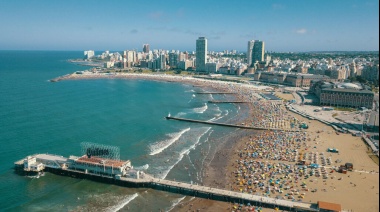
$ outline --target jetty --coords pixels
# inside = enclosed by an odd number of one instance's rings
[[[237,94],[234,92],[196,92],[196,94]]]
[[[251,103],[253,102],[241,101],[222,101],[210,100],[212,101],[208,101],[208,103]]]
[[[278,199],[245,193],[231,191],[194,184],[156,178],[141,171],[134,170],[129,161],[125,161],[115,160],[86,155],[81,157],[71,156],[68,159],[62,156],[49,154],[35,154],[15,162],[15,168],[16,172],[25,174],[38,173],[45,171],[55,174],[83,179],[88,179],[104,183],[108,183],[127,187],[142,188],[148,188],[191,196],[219,201],[232,202],[243,204],[249,204],[262,207],[273,208],[277,208],[280,210],[306,212],[314,212],[319,211],[315,203],[289,201],[289,200]],[[103,148],[102,151],[107,150]]]
[[[230,127],[246,129],[262,130],[281,131],[298,132],[302,131],[298,129],[291,129],[273,128],[257,127],[251,126],[247,126],[243,124],[241,125],[230,124],[224,123],[219,123],[215,122],[198,120],[190,119],[175,117],[167,116],[166,119],[171,120],[185,121],[188,122],[199,123],[211,125],[215,125],[219,126]]]

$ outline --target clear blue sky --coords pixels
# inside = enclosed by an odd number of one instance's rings
[[[200,36],[205,36],[208,40],[208,47],[210,51],[229,50],[234,49],[245,52],[248,40],[257,39],[265,41],[266,50],[273,51],[356,51],[379,50],[379,0],[281,0],[277,1],[263,0],[240,0],[236,1],[228,0],[169,0],[143,1],[133,0],[107,1],[41,0],[37,1],[27,0],[0,1],[0,49],[7,50],[119,50],[134,49],[141,50],[144,43],[149,43],[152,49],[162,49],[195,50],[195,40]]]

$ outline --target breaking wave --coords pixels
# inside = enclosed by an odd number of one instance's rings
[[[172,201],[173,204],[172,205],[167,211],[168,212],[170,211],[183,200],[187,197],[185,196],[183,197],[182,197]]]
[[[193,111],[196,113],[204,113],[208,108],[207,103],[204,103],[204,106],[198,108],[194,108]]]
[[[195,143],[189,147],[183,150],[179,153],[179,157],[176,162],[165,171],[163,171],[161,178],[161,179],[165,179],[168,174],[173,168],[176,165],[181,161],[184,156],[184,155],[189,154],[191,149],[195,149],[196,146],[199,142],[202,136],[206,134],[211,128],[212,127],[208,127],[204,132],[199,135]]]
[[[112,212],[110,211],[114,212],[118,211],[125,207],[128,203],[135,199],[138,195],[136,192],[135,194],[127,196],[126,197],[122,202],[116,205],[111,207],[108,211]]]
[[[146,165],[135,167],[133,168],[136,170],[147,170],[149,168],[149,164],[144,164]]]
[[[187,128],[177,133],[172,133],[167,135],[171,138],[151,145],[149,147],[151,151],[152,152],[148,155],[155,155],[161,152],[167,148],[179,139],[183,134],[191,129],[192,128]]]

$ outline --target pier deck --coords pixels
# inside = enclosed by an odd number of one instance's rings
[[[45,170],[56,174],[73,177],[82,178],[86,178],[106,183],[110,183],[124,186],[143,187],[160,190],[203,198],[229,202],[250,203],[253,205],[259,205],[265,207],[279,208],[280,210],[297,211],[311,211],[313,212],[318,211],[313,203],[301,202],[296,202],[278,199],[256,195],[231,191],[199,185],[156,178],[143,172],[140,178],[131,178],[123,176],[119,177],[86,172],[79,170],[70,169],[70,163],[68,159],[62,156],[47,154],[36,154],[31,157],[35,157],[39,163],[43,163],[45,166]],[[15,168],[19,169],[23,167],[23,159],[15,162]],[[60,166],[65,163],[68,166]]]
[[[318,211],[312,208],[313,204],[304,202],[296,202],[285,200],[278,199],[245,193],[231,191],[215,188],[179,182],[162,179],[153,178],[145,180],[146,179],[141,179],[121,178],[125,181],[130,181],[138,183],[150,183],[154,186],[156,185],[163,186],[167,186],[173,189],[182,189],[194,192],[195,194],[200,193],[207,194],[208,197],[216,196],[235,199],[239,199],[244,201],[269,204],[277,207],[288,208],[296,208],[301,210],[299,211]]]

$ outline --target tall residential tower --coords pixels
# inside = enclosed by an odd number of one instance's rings
[[[149,45],[150,44],[143,44],[143,52],[145,53],[149,53],[150,50]]]
[[[253,43],[253,45],[251,53],[251,61],[250,66],[252,66],[254,65],[256,61],[261,62],[265,61],[264,60],[264,58],[265,46],[264,41],[256,40],[254,40]],[[248,56],[247,57],[248,59]]]
[[[204,37],[199,37],[196,41],[196,71],[200,72],[204,72],[206,71],[207,49],[207,39]]]
[[[254,40],[250,40],[251,41],[248,41],[247,56],[247,61],[248,67],[251,66],[252,60],[252,52],[255,40],[254,42]]]

